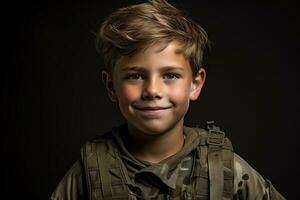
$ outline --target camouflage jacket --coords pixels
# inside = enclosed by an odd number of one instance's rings
[[[114,134],[107,133],[113,135],[113,141],[117,146],[122,162],[126,168],[126,172],[133,183],[143,194],[139,199],[169,199],[168,194],[162,198],[155,197],[154,195],[168,193],[176,188],[177,178],[190,176],[192,170],[191,160],[195,160],[194,153],[196,151],[199,141],[200,136],[191,129],[185,128],[185,143],[180,152],[156,164],[146,162],[135,159],[127,150],[123,142],[124,133],[126,130],[123,125],[123,128],[119,128]],[[233,157],[233,184],[232,188],[233,194],[232,199],[246,199],[250,200],[255,199],[271,200],[286,199],[279,194],[268,180],[266,180],[257,172],[244,160],[234,152]],[[90,199],[91,196],[87,182],[86,175],[86,169],[84,165],[84,161],[81,159],[74,164],[61,181],[51,196],[49,200],[69,200]],[[200,197],[191,199],[209,199],[209,192],[205,191],[201,188],[204,194]],[[145,171],[149,173],[141,178],[136,178]],[[152,194],[152,198],[142,198],[151,194]],[[168,176],[161,173],[162,169]],[[157,175],[151,177],[151,173]],[[188,198],[183,198],[179,197],[179,199],[190,199]],[[107,198],[98,198],[102,200]],[[173,170],[171,166],[175,166]],[[230,198],[222,198],[226,200]]]

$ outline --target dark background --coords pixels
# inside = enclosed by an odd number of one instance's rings
[[[104,18],[117,8],[123,6],[142,1],[88,1],[84,2],[66,1],[30,1],[6,3],[2,7],[2,49],[5,60],[1,65],[1,115],[3,124],[1,130],[1,167],[2,195],[9,195],[8,199],[47,199],[66,171],[79,156],[79,147],[88,139],[94,135],[109,130],[113,126],[123,122],[116,106],[110,102],[101,83],[99,76],[101,61],[94,47],[94,34]],[[171,2],[187,11],[191,17],[200,23],[208,33],[213,45],[206,58],[208,76],[206,84],[199,100],[192,104],[186,118],[186,125],[204,125],[206,120],[213,120],[225,130],[227,135],[233,142],[236,152],[244,158],[264,177],[270,179],[277,189],[288,199],[299,199],[297,179],[299,178],[298,157],[300,143],[299,130],[299,113],[298,52],[299,36],[296,5],[288,1],[284,3],[264,2],[238,3],[228,2],[224,3],[184,0]]]

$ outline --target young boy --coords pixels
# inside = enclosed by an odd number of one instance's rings
[[[194,101],[198,98],[205,80],[206,74],[202,64],[203,51],[208,41],[207,34],[200,26],[184,16],[182,12],[163,0],[152,0],[147,3],[139,4],[119,9],[108,17],[99,30],[97,37],[97,43],[104,56],[105,68],[102,73],[102,77],[111,100],[117,103],[127,123],[86,143],[81,150],[81,159],[69,170],[52,195],[52,200],[73,199],[206,199],[284,199],[274,188],[269,181],[264,179],[240,157],[234,153],[230,142],[222,131],[211,122],[208,122],[208,130],[197,128],[189,128],[184,126],[184,117],[188,109],[190,101]]]

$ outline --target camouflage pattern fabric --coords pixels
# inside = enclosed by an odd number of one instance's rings
[[[185,178],[181,177],[188,177],[190,174],[192,169],[193,153],[199,143],[196,139],[196,135],[189,133],[185,133],[185,144],[181,151],[167,159],[155,164],[138,160],[131,155],[127,150],[123,142],[123,138],[125,129],[121,129],[120,134],[114,135],[114,140],[119,149],[122,160],[126,167],[129,178],[134,181],[135,188],[139,191],[140,199],[147,199],[145,197],[153,197],[150,199],[169,199],[169,191],[176,189],[176,183],[187,184]],[[275,200],[286,199],[280,195],[268,180],[266,180],[238,155],[234,153],[234,195],[233,199],[247,200],[258,199],[266,200],[270,199]],[[49,200],[74,200],[89,199],[87,190],[87,186],[85,178],[85,170],[81,160],[75,163],[72,168],[68,171],[51,196]],[[178,181],[177,178],[182,178],[182,181]],[[204,196],[202,199],[210,199]]]

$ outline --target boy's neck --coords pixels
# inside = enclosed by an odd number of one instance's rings
[[[172,129],[164,133],[156,134],[151,135],[143,133],[139,130],[132,126],[128,124],[128,131],[129,137],[125,141],[125,145],[128,150],[133,156],[139,160],[147,161],[151,163],[157,163],[175,154],[181,150],[184,144],[183,124],[183,120],[180,122]]]

